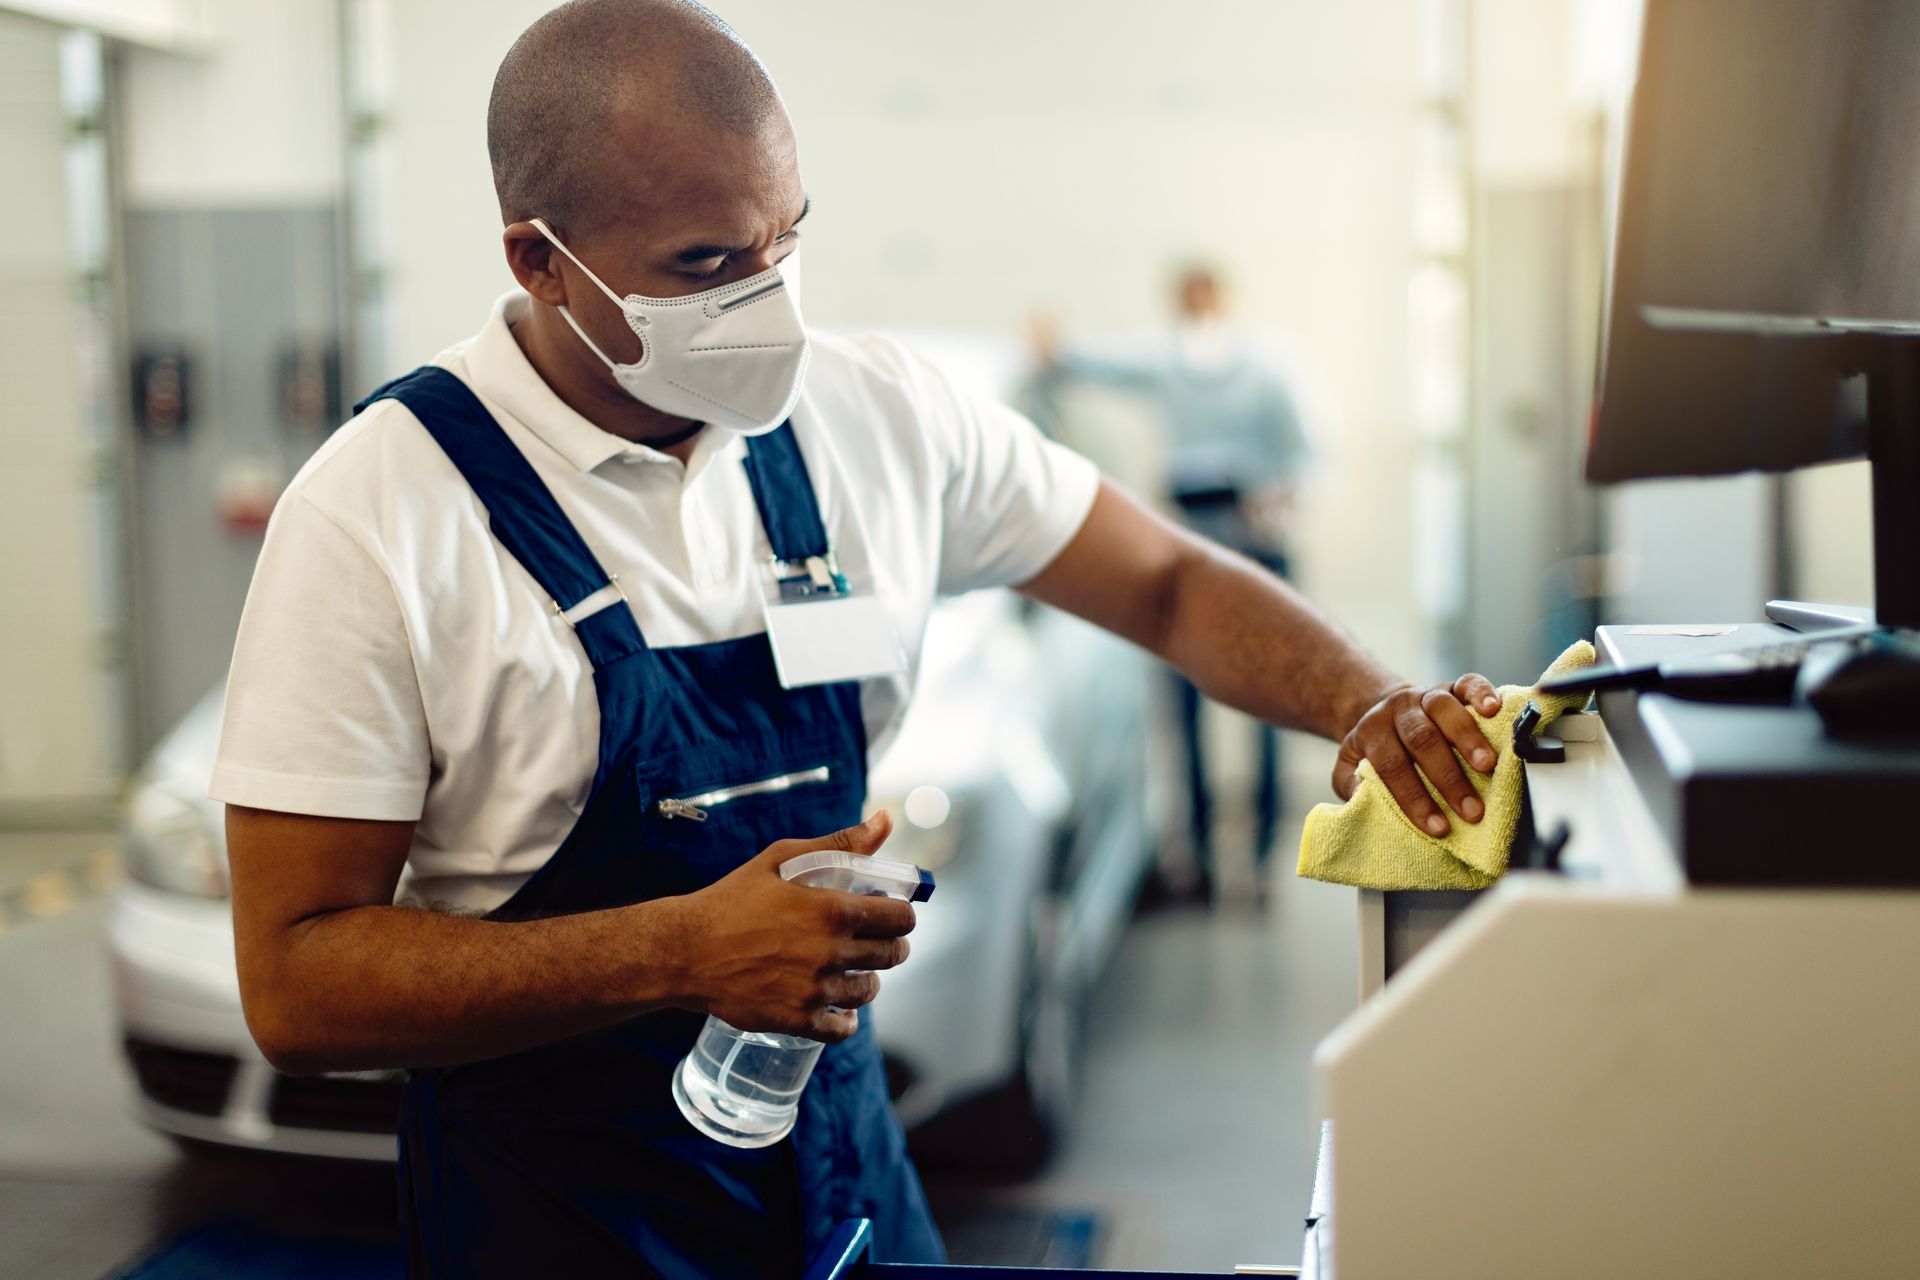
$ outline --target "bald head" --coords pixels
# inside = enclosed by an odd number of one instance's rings
[[[784,125],[784,110],[766,68],[730,27],[696,0],[570,0],[538,19],[515,41],[496,74],[488,111],[488,146],[496,192],[505,224],[538,217],[575,230],[604,221],[613,202],[626,198],[619,168],[648,157],[632,154],[633,143],[671,153],[700,130],[742,135]]]

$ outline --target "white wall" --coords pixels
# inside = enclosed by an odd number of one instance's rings
[[[130,48],[121,63],[123,188],[126,201],[136,207],[280,207],[336,201],[342,185],[343,155],[338,0],[198,0],[210,20],[210,37],[187,54]]]
[[[1471,7],[1471,120],[1474,170],[1478,181],[1490,186],[1533,187],[1569,180],[1576,162],[1574,113],[1577,0],[1475,0]]]
[[[817,204],[807,232],[807,312],[816,324],[1014,332],[1029,306],[1050,303],[1081,333],[1108,333],[1160,324],[1168,260],[1198,251],[1231,264],[1244,319],[1284,336],[1326,391],[1321,487],[1305,509],[1300,549],[1307,585],[1390,661],[1408,663],[1425,650],[1410,618],[1412,528],[1407,514],[1405,292],[1411,261],[1412,117],[1420,31],[1415,0],[1148,3],[1127,6],[987,0],[960,6],[853,0],[803,5],[759,0],[717,5],[770,65],[800,129],[803,172]],[[484,107],[494,68],[514,37],[545,6],[523,0],[409,0],[391,6],[394,91],[384,204],[390,331],[386,373],[418,361],[477,328],[492,297],[511,283],[500,257],[484,147]]]
[[[1872,501],[1869,463],[1857,462],[1806,469],[1787,478],[1789,508],[1793,520],[1788,550],[1793,568],[1788,588],[1799,598],[1819,602],[1865,605],[1873,604]]]
[[[1769,480],[1756,474],[1705,479],[1679,478],[1636,482],[1612,487],[1605,495],[1609,553],[1609,595],[1603,623],[1720,623],[1762,620],[1765,601],[1774,594],[1774,504]]]
[[[0,223],[16,231],[0,239],[0,275],[8,284],[7,306],[0,308],[0,557],[0,815],[21,805],[93,800],[108,793],[113,767],[101,671],[107,655],[94,603],[98,566],[90,555],[94,544],[95,465],[86,414],[76,275],[67,215],[65,149],[70,128],[60,101],[57,27],[0,13],[0,151],[8,169],[0,187]]]
[[[190,47],[207,39],[212,31],[208,11],[213,0],[8,0],[0,5],[0,10],[10,9],[63,25],[94,30],[110,37],[158,47]]]

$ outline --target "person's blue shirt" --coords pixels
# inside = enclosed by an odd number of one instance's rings
[[[1154,401],[1164,414],[1169,435],[1169,487],[1174,491],[1219,487],[1250,494],[1291,484],[1307,466],[1310,450],[1295,401],[1279,369],[1238,339],[1224,334],[1204,334],[1175,341],[1164,353],[1133,359],[1076,353],[1063,355],[1058,369],[1067,376],[1131,390]]]

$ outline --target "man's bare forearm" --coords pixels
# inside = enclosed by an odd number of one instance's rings
[[[1052,564],[1020,588],[1030,596],[1075,614],[1131,640],[1181,670],[1210,696],[1268,721],[1339,740],[1399,682],[1322,613],[1281,580],[1245,559],[1178,527],[1114,485],[1103,483],[1083,526]]]
[[[1468,707],[1487,717],[1497,711],[1500,698],[1491,684],[1478,674],[1423,690],[1396,678],[1286,583],[1251,562],[1180,529],[1123,491],[1103,482],[1080,529],[1053,562],[1021,587],[1027,595],[1087,619],[1133,641],[1178,668],[1211,697],[1275,724],[1308,730],[1340,743],[1333,778],[1336,795],[1351,796],[1362,760],[1371,762],[1407,815],[1437,837],[1451,828],[1420,779],[1424,772],[1459,816],[1477,822],[1485,809],[1459,764],[1462,758],[1481,772],[1495,767],[1496,755]]]
[[[623,907],[530,921],[504,922],[391,906],[415,830],[412,821],[349,819],[228,806],[227,824],[237,968],[248,1026],[271,1063],[292,1072],[451,1065],[500,1057],[668,1007],[715,1012],[737,1026],[837,1042],[855,1033],[856,1011],[877,993],[877,974],[904,961],[915,914],[908,903],[788,884],[778,867],[793,856],[824,850],[875,853],[892,830],[885,812],[843,831],[773,842],[703,889]]]
[[[318,915],[291,925],[259,975],[246,1011],[256,1038],[276,1066],[293,1072],[436,1066],[496,1057],[606,1026],[636,1014],[689,1001],[678,899],[663,899],[631,907],[524,922],[500,922],[402,907],[363,906]]]
[[[1300,729],[1337,741],[1388,691],[1403,684],[1359,647],[1355,641],[1287,583],[1243,557],[1193,539],[1169,574],[1166,622],[1156,650],[1211,698],[1275,724]]]

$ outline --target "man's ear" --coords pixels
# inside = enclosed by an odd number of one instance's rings
[[[535,299],[550,306],[559,307],[567,304],[565,284],[558,270],[558,257],[553,251],[551,243],[530,221],[517,221],[506,226],[503,231],[503,246],[508,264],[519,284]]]

